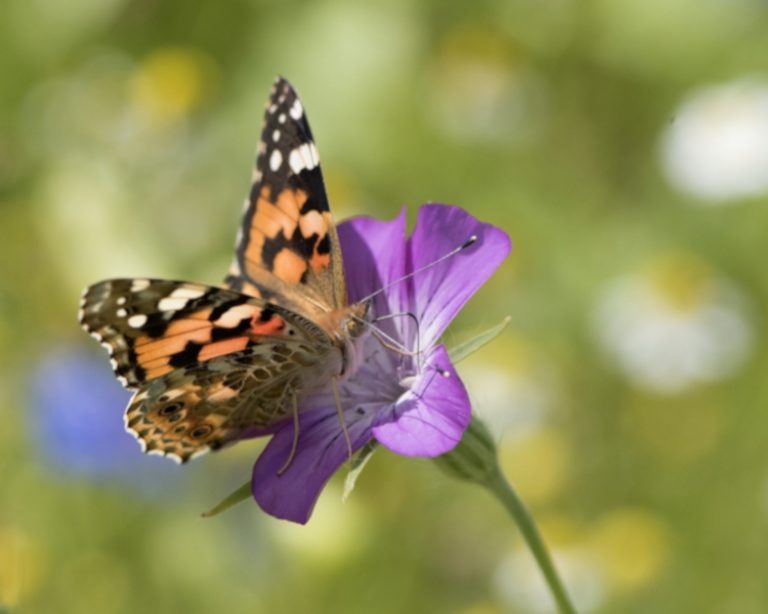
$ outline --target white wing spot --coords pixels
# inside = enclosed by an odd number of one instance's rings
[[[225,312],[215,321],[215,325],[226,328],[232,328],[240,324],[242,320],[253,316],[254,312],[253,306],[248,304],[242,304],[230,308]]]
[[[274,130],[272,136],[274,142],[278,142],[280,138],[280,131],[278,130]]]
[[[118,306],[121,306],[125,304],[127,300],[125,296],[120,296],[117,300],[116,302]]]
[[[131,292],[139,292],[146,289],[150,286],[150,281],[147,279],[134,279],[131,285]]]
[[[168,311],[177,311],[183,309],[187,304],[189,299],[182,297],[174,297],[170,296],[160,300],[158,303],[158,309],[165,312]]]
[[[169,296],[169,298],[175,298],[196,299],[204,295],[205,291],[199,288],[187,287],[188,286],[183,286],[175,289]]]
[[[128,319],[128,323],[130,327],[135,328],[141,328],[146,323],[148,318],[145,314],[138,314],[132,316]]]
[[[275,149],[272,153],[270,157],[270,168],[273,172],[277,172],[281,165],[283,160],[282,155],[279,149]]]
[[[304,163],[299,152],[299,149],[295,149],[290,152],[289,158],[289,164],[293,172],[297,174],[301,172],[304,167]]]
[[[310,170],[316,167],[319,161],[316,148],[313,143],[305,143],[291,151],[289,158],[289,164],[294,173],[298,174],[305,169]]]
[[[116,311],[116,315],[121,318],[123,318],[127,316],[127,312],[126,309],[122,308],[118,308]]]
[[[278,121],[280,124],[284,124],[287,118],[285,113],[281,113],[278,117]]]
[[[294,120],[298,120],[302,117],[303,113],[303,108],[301,103],[299,99],[295,99],[294,103],[289,111],[289,113]]]
[[[273,104],[271,106],[270,104],[268,111],[270,114],[274,114],[277,109],[277,105]]]

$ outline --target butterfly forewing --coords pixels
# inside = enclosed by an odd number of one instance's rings
[[[266,108],[255,168],[242,226],[236,245],[236,255],[226,284],[243,292],[269,297],[277,291],[297,309],[317,307],[331,309],[346,305],[346,295],[340,249],[335,227],[330,212],[317,152],[303,107],[293,87],[285,79],[277,78]]]

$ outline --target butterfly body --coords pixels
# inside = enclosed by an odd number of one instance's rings
[[[126,426],[147,452],[165,455],[181,462],[242,436],[248,429],[269,427],[291,415],[301,397],[327,387],[333,378],[343,378],[355,369],[357,350],[365,328],[366,304],[348,304],[341,252],[326,196],[315,146],[299,98],[286,80],[278,79],[268,102],[251,189],[246,202],[244,220],[236,242],[236,255],[223,287],[154,279],[117,279],[100,282],[85,289],[79,315],[83,327],[109,350],[112,367],[123,386],[135,391],[125,415]]]

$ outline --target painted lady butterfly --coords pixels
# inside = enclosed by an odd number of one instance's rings
[[[345,373],[354,357],[356,341],[363,331],[367,304],[348,304],[341,250],[328,203],[316,149],[301,102],[289,82],[278,77],[268,101],[250,194],[236,245],[236,255],[222,289],[195,283],[149,279],[122,279],[102,281],[84,290],[79,317],[82,326],[109,351],[113,368],[121,384],[135,392],[125,413],[125,425],[147,452],[168,456],[181,462],[227,443],[252,427],[267,427],[297,412],[297,397],[334,382]]]

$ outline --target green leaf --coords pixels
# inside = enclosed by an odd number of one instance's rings
[[[357,479],[377,447],[377,444],[373,439],[361,449],[355,457],[345,480],[344,489],[342,495],[342,501],[346,501],[349,496],[354,489]]]
[[[449,357],[454,364],[467,357],[494,339],[507,327],[511,320],[511,316],[506,316],[499,324],[483,332],[471,339],[449,350]]]
[[[208,511],[203,513],[201,517],[208,518],[218,515],[252,496],[251,481],[249,480]]]

